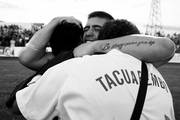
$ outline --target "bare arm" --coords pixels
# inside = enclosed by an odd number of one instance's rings
[[[22,50],[19,56],[19,60],[22,64],[31,69],[36,70],[37,70],[45,64],[50,58],[51,60],[52,55],[46,53],[46,46],[49,41],[50,38],[54,30],[58,23],[57,21],[56,23],[56,19],[54,19],[47,25],[42,29],[36,32],[30,40],[26,47]]]
[[[50,60],[55,57],[54,56],[52,53],[47,53],[46,50],[46,46],[50,39],[54,31],[56,26],[62,22],[64,20],[66,20],[68,22],[73,22],[79,24],[81,23],[73,17],[56,17],[42,29],[36,32],[30,40],[26,47],[23,49],[19,56],[19,61],[24,65],[29,68],[33,70],[37,70],[39,69]]]
[[[76,57],[77,56],[81,56],[88,53],[88,54],[92,54],[96,52],[101,52],[105,53],[109,51],[114,48],[118,49],[123,52],[131,55],[141,60],[152,63],[157,67],[168,62],[169,59],[172,58],[175,52],[175,46],[173,42],[169,39],[164,37],[156,37],[144,35],[138,35],[140,34],[136,35],[131,35],[117,38],[113,39],[97,41],[93,43],[86,43],[89,45],[84,45],[78,47],[80,47],[79,51],[77,47],[74,51]],[[82,51],[83,47],[89,47],[87,51],[85,50],[87,49],[83,50]]]

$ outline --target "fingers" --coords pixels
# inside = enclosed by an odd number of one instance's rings
[[[72,16],[73,17],[68,17],[67,16],[66,21],[70,23],[75,23],[80,25],[81,23],[79,20]]]
[[[74,23],[78,25],[79,27],[83,26],[81,25],[81,21],[72,16],[69,16],[65,17],[54,17],[56,18],[52,19],[52,22],[57,22],[55,23],[61,24],[63,22]]]
[[[80,27],[81,27],[81,21],[80,21],[74,17],[68,17],[64,20],[69,23],[74,23]]]

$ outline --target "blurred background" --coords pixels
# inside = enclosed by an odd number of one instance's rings
[[[114,18],[123,19],[127,19],[135,24],[140,30],[142,34],[157,36],[162,36],[170,38],[176,45],[176,53],[174,57],[169,61],[169,63],[159,68],[160,71],[163,75],[172,93],[174,102],[174,107],[177,120],[180,120],[180,73],[180,23],[180,0],[0,0],[0,120],[16,120],[25,119],[21,116],[12,116],[7,110],[4,103],[10,93],[17,84],[35,72],[25,67],[19,63],[18,58],[19,53],[21,50],[27,43],[30,40],[34,33],[43,28],[48,22],[55,17],[60,16],[73,16],[82,21],[83,26],[85,26],[88,14],[94,11],[100,10],[105,11],[111,14]]]
[[[106,11],[116,18],[121,19],[127,19],[137,25],[141,32],[141,33],[146,34],[158,36],[164,36],[168,37],[176,43],[177,47],[177,52],[179,52],[180,40],[180,1],[178,0],[117,0],[0,0],[0,54],[13,55],[17,56],[20,49],[15,47],[23,47],[27,43],[34,33],[40,29],[49,22],[55,17],[60,16],[73,16],[80,20],[84,26],[86,22],[88,14],[93,11],[98,10]]]

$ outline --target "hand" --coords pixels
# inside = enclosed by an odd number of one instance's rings
[[[75,48],[73,52],[75,57],[80,57],[86,55],[91,55],[95,53],[95,47],[97,42],[95,41],[93,42],[87,42],[82,44]]]
[[[63,22],[74,23],[78,25],[80,28],[82,23],[80,22],[82,21],[80,21],[74,17],[73,16],[69,16],[67,17],[56,17],[53,19],[52,19],[50,23],[62,24],[61,23]]]

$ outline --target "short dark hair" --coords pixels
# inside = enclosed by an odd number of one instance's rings
[[[136,26],[131,22],[125,19],[116,19],[118,20],[113,20],[106,22],[100,31],[98,38],[100,40],[106,39],[110,39],[123,36],[134,34],[140,34],[140,32]]]
[[[52,48],[52,52],[55,56],[59,54],[61,52],[67,50],[72,50],[80,44],[82,43],[83,28],[81,24],[81,26],[76,25],[78,24],[73,23],[69,23],[65,21],[62,21],[62,23],[56,27],[50,39],[50,47]]]
[[[95,17],[103,18],[109,20],[113,20],[114,19],[109,13],[102,11],[95,11],[93,12],[88,15],[88,19]]]

